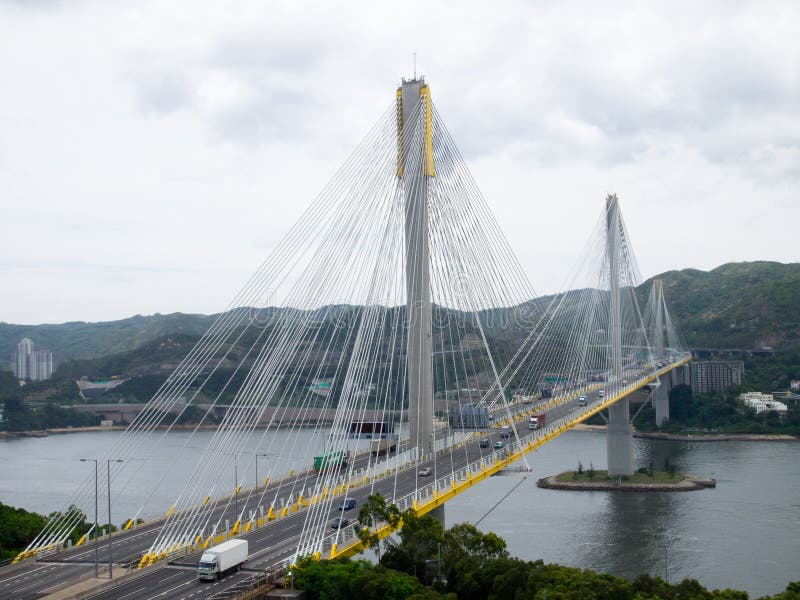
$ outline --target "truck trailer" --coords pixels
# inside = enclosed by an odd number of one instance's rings
[[[530,417],[529,424],[529,429],[534,430],[544,427],[545,423],[546,413],[541,413],[543,414],[534,415]]]
[[[197,566],[198,579],[215,581],[226,574],[239,569],[248,557],[248,541],[244,539],[233,539],[212,547],[203,552]]]
[[[327,469],[338,469],[336,468],[347,466],[347,453],[340,450],[334,450],[318,456],[315,456],[313,460],[313,469],[318,472]]]

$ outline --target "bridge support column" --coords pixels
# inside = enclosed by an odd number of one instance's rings
[[[655,410],[655,421],[657,426],[660,426],[669,420],[669,391],[670,387],[665,380],[662,384],[651,392],[653,405]],[[662,378],[668,380],[670,376]]]
[[[607,443],[607,459],[609,475],[625,476],[634,474],[633,445],[633,427],[630,421],[629,399],[624,397],[608,408]]]
[[[441,505],[428,513],[427,514],[435,519],[441,523],[444,528],[445,526],[445,506]]]

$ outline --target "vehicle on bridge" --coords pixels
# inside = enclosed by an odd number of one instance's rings
[[[588,402],[588,396],[584,395],[579,396],[578,405],[581,406],[586,406]]]
[[[203,552],[197,566],[198,579],[215,581],[229,572],[238,571],[241,566],[248,558],[248,542],[245,538],[226,541]]]
[[[357,504],[356,500],[353,498],[347,498],[338,508],[338,510],[343,512],[355,508]]]
[[[529,429],[536,430],[544,426],[545,424],[546,415],[543,412],[542,414],[534,415],[530,417],[529,422]]]
[[[318,472],[324,469],[337,469],[341,467],[347,466],[347,453],[340,450],[334,450],[318,456],[315,456],[313,460],[313,469]]]
[[[383,456],[395,452],[397,445],[397,437],[388,437],[380,440],[372,440],[370,443],[370,452],[376,456]]]

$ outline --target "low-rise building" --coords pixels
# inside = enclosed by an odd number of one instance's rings
[[[748,392],[740,395],[739,398],[745,405],[755,410],[756,414],[760,414],[764,412],[775,412],[782,417],[788,413],[788,406],[782,402],[776,400],[772,394],[757,392]]]

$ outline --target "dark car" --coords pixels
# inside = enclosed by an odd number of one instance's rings
[[[490,447],[490,440],[485,438],[480,440],[480,445],[479,443],[480,448],[486,448]]]
[[[337,519],[332,522],[331,527],[333,529],[339,529],[345,527],[349,524],[349,520],[345,518],[340,518],[342,519]]]
[[[357,503],[355,499],[349,498],[344,501],[338,508],[339,511],[345,511],[350,510],[356,507]]]

